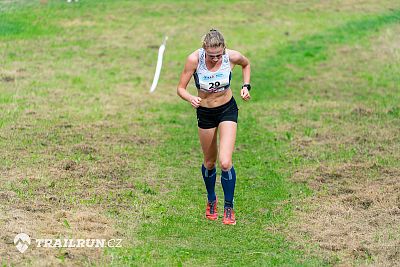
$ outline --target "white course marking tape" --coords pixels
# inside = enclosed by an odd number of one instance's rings
[[[168,38],[168,36],[166,36],[164,40],[162,45],[160,46],[158,54],[158,57],[156,69],[154,77],[153,82],[150,89],[150,93],[154,92],[158,83],[159,78],[161,70],[163,58],[163,56],[166,46],[166,42]]]

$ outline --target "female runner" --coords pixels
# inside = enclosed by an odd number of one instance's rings
[[[204,36],[202,47],[192,53],[188,57],[177,88],[177,94],[183,99],[189,102],[197,110],[198,132],[201,145],[204,156],[204,161],[202,165],[202,173],[207,192],[206,218],[212,220],[218,219],[217,206],[218,200],[215,193],[216,171],[216,161],[218,156],[220,168],[222,169],[221,182],[224,193],[224,211],[223,224],[235,225],[236,221],[233,208],[236,179],[236,174],[232,162],[232,157],[236,137],[238,113],[238,108],[230,86],[232,70],[236,64],[242,66],[243,84],[240,94],[243,100],[248,101],[250,97],[250,64],[248,59],[239,52],[226,48],[223,35],[217,30],[212,29]],[[198,92],[197,96],[191,95],[186,88],[193,75]],[[219,130],[219,148],[217,144],[217,134]]]

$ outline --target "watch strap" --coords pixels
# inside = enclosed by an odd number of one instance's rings
[[[246,87],[249,92],[251,89],[251,85],[249,84],[244,84],[243,83],[242,88]]]

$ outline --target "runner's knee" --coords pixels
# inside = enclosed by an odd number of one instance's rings
[[[210,170],[214,168],[215,166],[215,161],[205,160],[204,162],[204,166],[208,169]]]
[[[223,171],[229,171],[227,170],[231,169],[232,165],[232,160],[230,159],[222,159],[224,158],[220,159],[220,166]]]

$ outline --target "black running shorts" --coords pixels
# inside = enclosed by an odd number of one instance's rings
[[[202,107],[198,107],[196,111],[197,113],[198,127],[204,129],[208,129],[218,127],[219,123],[223,121],[232,121],[237,123],[238,117],[238,108],[235,99],[232,97],[228,102],[220,106],[211,108]]]

